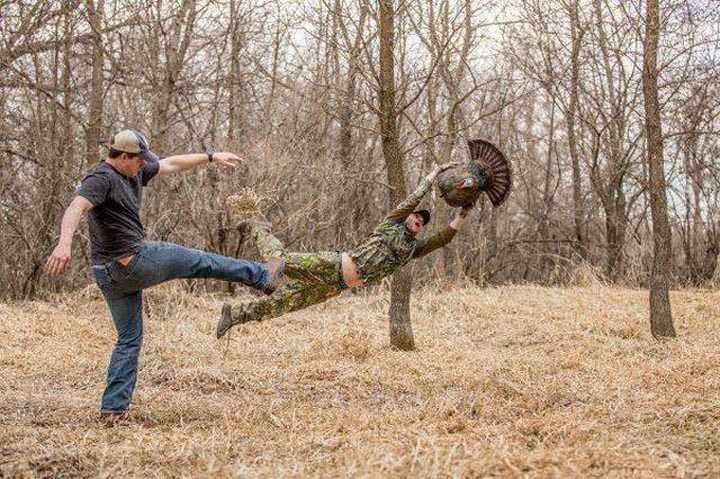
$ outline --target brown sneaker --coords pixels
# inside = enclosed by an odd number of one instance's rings
[[[108,411],[100,410],[99,421],[107,427],[113,427],[117,425],[124,425],[129,423],[130,414],[128,410],[120,411]]]
[[[285,262],[281,257],[271,257],[266,260],[266,266],[268,270],[268,281],[266,285],[263,289],[263,292],[267,295],[272,294],[277,288],[284,274]]]

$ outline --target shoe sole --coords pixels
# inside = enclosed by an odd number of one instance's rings
[[[216,338],[219,339],[232,327],[232,323],[231,306],[227,304],[223,304],[221,316],[216,329]]]

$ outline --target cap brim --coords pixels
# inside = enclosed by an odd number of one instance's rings
[[[160,157],[150,150],[140,151],[139,155],[144,161],[149,162],[155,162],[159,161]]]

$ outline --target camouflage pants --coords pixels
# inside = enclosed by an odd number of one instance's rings
[[[239,303],[231,305],[231,316],[234,324],[250,321],[257,321],[276,317],[320,303],[338,295],[347,287],[342,279],[341,266],[341,252],[292,253],[285,251],[284,245],[264,227],[254,225],[251,229],[252,238],[255,242],[262,257],[282,257],[285,261],[285,275],[288,281],[281,286],[269,297],[250,302]]]

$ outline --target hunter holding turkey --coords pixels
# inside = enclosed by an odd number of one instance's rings
[[[422,257],[448,244],[462,226],[468,213],[473,207],[481,193],[485,193],[496,208],[507,198],[511,185],[511,168],[500,151],[491,144],[481,140],[472,140],[462,145],[460,156],[470,158],[466,165],[455,162],[438,166],[422,180],[414,192],[384,218],[365,241],[347,252],[334,252],[294,253],[286,251],[281,241],[270,233],[270,225],[258,207],[247,208],[248,200],[241,195],[229,197],[227,206],[239,229],[249,234],[263,257],[279,257],[284,260],[286,281],[269,297],[253,301],[224,305],[215,335],[220,338],[236,324],[273,318],[320,303],[340,294],[344,289],[370,284],[390,275],[413,259]],[[437,179],[442,198],[451,206],[460,208],[451,223],[428,239],[417,239],[432,217],[427,209],[416,209]]]

